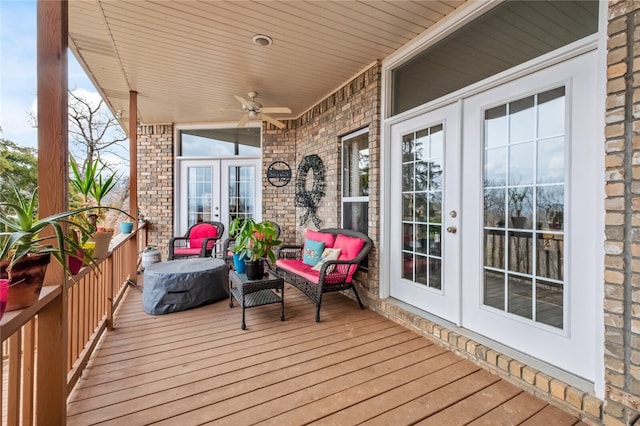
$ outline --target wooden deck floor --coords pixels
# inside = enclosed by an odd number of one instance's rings
[[[330,294],[324,299],[320,323],[314,323],[313,304],[296,289],[286,285],[285,322],[279,320],[279,304],[247,309],[247,331],[240,330],[241,310],[235,303],[232,310],[225,301],[200,308],[161,316],[146,315],[141,307],[141,293],[131,288],[116,318],[116,329],[106,335],[75,390],[69,398],[68,425],[108,424],[132,426],[145,424],[188,425],[211,424],[245,425],[258,423],[279,425],[318,424],[351,425],[360,423],[386,425],[420,424],[425,425],[568,425],[583,424],[575,418],[444,349],[429,340],[368,310],[359,310],[355,302],[339,294]]]

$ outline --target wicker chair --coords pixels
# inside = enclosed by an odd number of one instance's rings
[[[168,260],[173,260],[177,258],[192,257],[215,257],[217,253],[217,242],[223,237],[225,226],[220,222],[211,221],[213,222],[201,222],[191,226],[183,237],[175,237],[170,240],[169,245],[169,253]]]

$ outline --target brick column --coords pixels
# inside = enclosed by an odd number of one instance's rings
[[[640,215],[640,119],[640,52],[638,48],[640,36],[640,3],[627,1],[610,1],[608,11],[606,129],[606,189],[605,298],[604,303],[606,400],[604,405],[603,422],[607,425],[624,425],[636,418],[640,409]]]
[[[162,251],[163,260],[167,260],[169,239],[173,237],[174,197],[173,189],[174,181],[173,124],[143,124],[138,127],[138,199],[141,215],[150,222],[148,238],[148,244],[156,246]]]

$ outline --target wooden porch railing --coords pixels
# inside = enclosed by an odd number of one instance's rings
[[[128,284],[136,282],[138,256],[146,245],[146,223],[142,223],[135,233],[115,235],[109,255],[99,261],[99,273],[85,267],[65,285],[44,286],[39,301],[30,307],[19,311],[5,313],[0,325],[0,335],[2,339],[2,368],[0,372],[0,404],[2,408],[2,424],[10,426],[16,425],[49,424],[64,425],[66,421],[66,400],[79,378],[103,332],[113,328],[113,314]]]

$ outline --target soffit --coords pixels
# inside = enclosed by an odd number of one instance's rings
[[[438,1],[279,1],[269,0],[247,1],[204,1],[72,0],[69,4],[69,45],[113,112],[122,111],[123,124],[127,124],[129,91],[138,91],[138,119],[144,123],[190,123],[235,122],[242,116],[235,94],[246,98],[249,91],[258,91],[258,101],[266,107],[287,106],[293,111],[289,115],[272,114],[277,119],[295,118],[372,64],[383,59],[422,33],[462,4],[464,0]],[[254,34],[265,34],[273,38],[272,46],[260,47],[251,43]]]

